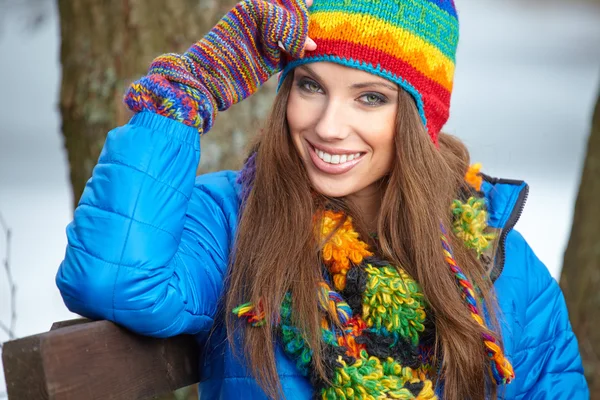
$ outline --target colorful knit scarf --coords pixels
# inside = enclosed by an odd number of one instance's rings
[[[317,223],[319,239],[326,241],[321,256],[325,268],[323,280],[316,289],[319,308],[322,313],[321,331],[324,348],[324,361],[330,384],[321,379],[311,368],[312,352],[305,341],[302,333],[293,323],[293,304],[289,292],[284,298],[277,327],[280,339],[286,354],[295,361],[299,372],[310,378],[315,388],[315,397],[326,400],[425,399],[437,399],[432,379],[438,372],[432,362],[435,333],[427,314],[428,306],[418,283],[403,269],[377,258],[353,227],[352,218],[339,211],[325,209]],[[451,205],[454,218],[453,232],[479,255],[489,246],[492,236],[487,232],[485,202],[482,198],[472,197],[465,202],[457,200]],[[453,272],[464,299],[474,319],[485,328],[484,322],[479,313],[473,287],[454,259],[448,239],[442,229],[441,241],[447,263]],[[514,376],[513,370],[491,332],[484,328],[483,341],[491,361],[491,372],[497,384],[509,383]],[[253,326],[264,326],[264,313],[250,302],[234,308],[233,313]],[[248,178],[243,171],[240,177],[241,182]],[[478,189],[481,182],[470,180]]]

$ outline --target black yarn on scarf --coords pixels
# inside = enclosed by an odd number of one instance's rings
[[[330,382],[334,380],[336,369],[343,368],[343,365],[338,361],[340,357],[347,365],[351,365],[355,363],[356,359],[347,355],[346,354],[347,348],[343,346],[335,346],[328,344],[324,344],[322,348],[322,358],[326,377]],[[315,391],[314,391],[316,398],[321,399],[320,394],[322,390],[330,386],[316,373],[316,369],[311,366],[309,379]]]
[[[414,383],[406,382],[404,386],[403,387],[409,390],[415,397],[419,395],[424,386],[424,382],[416,382]]]
[[[415,369],[421,366],[417,348],[404,338],[394,339],[393,337],[380,335],[365,330],[362,335],[356,338],[357,343],[366,345],[366,349],[369,354],[383,360],[390,357],[402,365]]]
[[[350,268],[346,276],[346,288],[340,293],[346,301],[352,310],[353,315],[362,315],[362,304],[363,300],[362,296],[366,288],[368,278],[367,274],[362,265]]]

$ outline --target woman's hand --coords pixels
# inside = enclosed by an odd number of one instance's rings
[[[304,46],[305,51],[312,51],[316,50],[317,46],[315,42],[309,37],[307,35],[307,39]],[[313,0],[306,0],[306,4],[309,9],[312,6],[313,2]]]
[[[273,75],[283,68],[284,59],[283,51],[293,58],[301,58],[306,51],[314,50],[317,46],[308,36],[308,8],[314,0],[244,0],[239,3],[201,40],[192,46],[183,56],[174,56],[185,63],[181,66],[192,73],[212,94],[218,105],[218,110],[222,111],[250,96]],[[163,62],[173,64],[173,55],[166,55],[155,60],[150,68],[149,73],[157,72],[161,74]],[[180,78],[186,73],[178,69],[176,74],[169,74],[170,79],[180,83],[189,84],[188,80]]]
[[[305,52],[316,49],[316,43],[308,37],[308,8],[314,0],[242,0],[226,15],[199,41],[193,45],[183,54],[165,54],[154,60],[149,69],[148,75],[132,85],[125,97],[126,104],[134,111],[149,110],[196,127],[202,134],[209,130],[217,110],[222,111],[252,95],[272,76],[284,67],[285,59],[284,52],[293,58],[302,58]]]

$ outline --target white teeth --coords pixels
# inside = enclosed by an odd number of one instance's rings
[[[351,161],[360,157],[360,153],[339,155],[340,154],[333,155],[325,152],[321,150],[315,149],[315,152],[319,158],[328,163],[335,164],[342,164]]]

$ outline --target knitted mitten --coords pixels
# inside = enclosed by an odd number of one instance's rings
[[[304,0],[243,0],[218,22],[216,26],[202,39],[193,45],[183,54],[165,54],[154,60],[149,69],[148,74],[132,84],[125,95],[125,102],[132,111],[137,112],[145,110],[166,116],[198,129],[200,134],[208,132],[212,126],[217,110],[222,111],[250,96],[275,73],[282,69],[284,61],[280,44],[292,58],[303,57],[308,28],[308,11]]]

